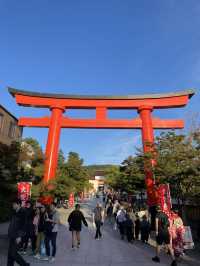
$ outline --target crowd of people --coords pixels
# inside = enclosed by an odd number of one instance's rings
[[[118,228],[122,240],[126,238],[130,243],[134,243],[134,240],[140,240],[144,243],[148,243],[150,237],[151,229],[150,220],[150,216],[147,211],[135,212],[132,204],[125,202],[119,200],[117,194],[111,194],[104,195],[103,201],[105,202],[105,210],[108,223],[113,225],[113,227],[116,231]],[[171,255],[172,261],[171,265],[176,266],[177,262],[176,258],[184,255],[184,227],[182,219],[179,215],[177,210],[171,211],[167,214],[161,210],[160,206],[157,207],[157,213],[155,221],[156,245],[156,256],[151,259],[156,262],[160,262],[160,257],[159,257],[161,246],[164,244],[166,247],[167,252]]]
[[[28,255],[33,255],[35,258],[45,260],[51,262],[55,262],[56,250],[56,241],[57,237],[58,227],[60,220],[59,214],[56,209],[56,205],[53,203],[47,207],[41,205],[37,207],[30,202],[26,202],[25,207],[22,207],[20,200],[17,199],[13,201],[13,212],[8,230],[9,244],[8,253],[7,266],[13,266],[15,261],[20,265],[25,266],[31,265],[27,263],[21,255],[25,255],[30,242],[32,253]],[[52,248],[49,248],[51,244]]]
[[[26,266],[31,265],[24,260],[22,255],[27,253],[28,244],[31,246],[32,254],[36,259],[49,261],[54,263],[56,254],[56,244],[58,229],[60,222],[59,212],[56,209],[55,202],[48,206],[38,205],[33,205],[29,200],[23,208],[19,200],[13,202],[13,213],[8,230],[9,244],[7,266],[13,266],[16,261],[19,265]],[[133,244],[135,240],[139,240],[147,244],[149,241],[151,229],[148,212],[135,212],[132,204],[121,201],[111,194],[107,194],[103,199],[103,207],[98,201],[92,212],[92,219],[96,232],[94,238],[99,241],[102,237],[102,233],[101,228],[106,222],[108,226],[112,226],[113,230],[118,230],[122,240],[127,239],[128,242]],[[155,223],[156,243],[156,256],[152,258],[153,261],[160,262],[160,249],[161,245],[165,244],[168,252],[171,256],[172,260],[172,266],[176,266],[177,262],[175,258],[184,254],[184,245],[183,241],[184,229],[183,222],[177,211],[171,212],[170,217],[158,207]],[[80,205],[76,204],[74,210],[69,214],[68,219],[69,229],[72,234],[72,249],[80,248],[80,234],[83,224],[88,228],[88,223],[83,213],[80,209]]]
[[[135,239],[139,240],[139,236],[141,236],[141,241],[144,243],[148,243],[150,231],[150,222],[149,222],[147,214],[144,212],[135,212],[131,204],[127,204],[122,203],[117,199],[114,198],[109,195],[108,195],[105,200],[105,207],[106,219],[109,224],[112,224],[114,230],[120,229],[119,230],[121,238],[121,239],[125,239],[125,236],[129,243],[133,243]]]

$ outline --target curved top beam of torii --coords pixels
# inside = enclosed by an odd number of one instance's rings
[[[141,109],[148,108],[153,109],[181,107],[185,106],[190,98],[194,95],[195,91],[192,89],[178,92],[161,94],[136,95],[122,96],[80,96],[76,95],[54,94],[40,93],[14,89],[9,87],[8,89],[12,96],[15,97],[17,103],[22,106],[39,107],[37,108],[44,107],[52,109],[55,108],[59,108],[63,110],[63,113],[66,110],[75,108],[80,109],[96,109],[96,119],[72,119],[66,115],[61,117],[61,127],[66,128],[102,128],[129,129],[133,128],[138,129],[142,129],[142,122],[140,117],[129,119],[109,119],[107,115],[107,110],[112,109],[137,109],[139,113]],[[155,129],[184,128],[184,121],[175,119],[169,120],[152,117],[152,127]],[[32,118],[28,117],[21,117],[18,123],[20,126],[37,127],[50,127],[51,117]]]
[[[19,90],[9,87],[8,89],[12,96],[16,98],[16,102],[20,105],[24,106],[39,107],[44,107],[48,108],[54,106],[60,106],[64,108],[75,108],[88,109],[93,108],[104,107],[110,109],[137,109],[144,105],[151,106],[155,109],[166,108],[182,107],[186,105],[189,99],[195,94],[195,90],[191,89],[177,92],[160,94],[129,95],[125,96],[98,96],[84,95],[86,96],[78,95],[54,94],[34,92]]]

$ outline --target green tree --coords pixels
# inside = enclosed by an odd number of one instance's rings
[[[180,134],[178,135],[173,132],[169,132],[165,133],[161,133],[161,135],[156,138],[155,145],[156,152],[155,154],[157,162],[154,169],[154,173],[157,181],[163,183],[168,182],[170,185],[172,197],[176,199],[180,204],[193,199],[200,196],[200,152],[199,147],[198,134],[194,134],[188,136]]]
[[[37,184],[41,181],[44,171],[44,155],[41,147],[36,139],[30,138],[26,138],[22,140],[20,149],[19,162],[20,173],[19,176],[20,180],[25,181],[32,181]]]
[[[67,198],[71,192],[78,193],[89,187],[89,176],[87,170],[83,165],[83,159],[80,158],[78,153],[74,152],[70,152],[68,155],[67,162],[64,157],[63,152],[60,152],[59,157],[59,162],[57,174],[56,179],[51,182],[51,184],[53,188],[50,193],[54,195],[59,198]]]
[[[130,156],[128,158],[123,161],[120,168],[122,182],[121,180],[121,184],[124,190],[125,191],[129,193],[134,193],[140,191],[141,191],[145,188],[145,184],[144,179],[145,181],[143,161],[141,157],[139,156],[134,156],[136,157]]]
[[[144,187],[144,179],[143,164],[143,160],[141,156],[136,156],[134,157],[130,156],[122,162],[120,166],[121,167],[114,167],[108,172],[106,180],[106,183],[116,190],[120,190],[129,193],[134,193],[140,191],[145,188]]]
[[[87,171],[88,170],[84,168],[83,163],[83,159],[80,158],[78,153],[74,152],[69,152],[68,158],[66,164],[64,168],[66,171],[68,176],[75,181],[75,189],[77,193],[83,191],[86,186],[87,188],[89,181],[89,176]]]
[[[121,175],[120,171],[119,166],[114,166],[110,168],[106,173],[106,179],[105,181],[108,186],[116,190],[120,189],[121,185],[120,187],[120,173]]]
[[[19,155],[20,151],[20,143],[18,142],[13,142],[10,146],[0,143],[0,221],[4,221],[8,219],[11,208],[10,204],[10,200],[17,195],[17,185],[16,185],[18,180],[17,178],[19,173],[18,164]]]
[[[58,169],[60,169],[64,166],[65,160],[64,154],[62,150],[60,148],[58,156]]]

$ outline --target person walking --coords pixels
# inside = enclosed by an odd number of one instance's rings
[[[36,249],[36,253],[35,258],[40,259],[42,254],[43,256],[44,254],[41,253],[42,246],[44,246],[44,241],[45,235],[44,237],[45,225],[45,221],[47,213],[46,214],[46,209],[43,205],[41,208],[40,206],[39,212],[40,210],[39,215],[39,219],[37,231]]]
[[[123,206],[121,206],[119,211],[117,212],[116,221],[117,219],[117,224],[118,224],[121,237],[122,241],[124,239],[125,231],[126,214],[126,212]]]
[[[133,236],[132,235],[133,239],[132,240],[136,239],[135,238],[135,222],[136,218],[135,213],[132,207],[133,206],[129,206],[127,210],[127,213],[130,218],[132,222],[132,226]]]
[[[126,215],[125,228],[126,236],[129,243],[133,243],[134,238],[133,227],[134,229],[133,225],[133,222],[128,213]]]
[[[80,210],[80,205],[78,204],[75,205],[75,210],[73,210],[70,214],[68,218],[69,228],[69,229],[72,233],[72,249],[76,248],[74,247],[80,248],[80,234],[82,227],[82,222],[87,228],[88,226],[87,222],[83,214]]]
[[[101,227],[103,225],[104,221],[104,211],[100,204],[98,203],[97,202],[95,209],[93,211],[93,224],[96,228],[95,240],[96,238],[97,240],[102,238]]]
[[[172,238],[172,245],[174,252],[175,257],[179,257],[184,255],[184,241],[183,239],[185,231],[182,219],[181,218],[179,215],[179,214],[178,210],[174,210],[171,214],[171,229],[170,227]]]
[[[147,216],[145,215],[143,215],[142,220],[140,224],[141,237],[141,241],[144,243],[148,243],[149,236],[150,232],[150,224],[148,220],[147,221]]]
[[[33,204],[29,201],[26,202],[25,215],[25,229],[26,233],[23,239],[22,249],[23,254],[25,254],[27,253],[27,249],[29,241],[29,238],[31,241],[32,254],[34,255],[36,246],[36,242],[35,229],[33,222],[34,217],[35,213],[35,212],[33,208]]]
[[[45,222],[45,231],[46,229],[45,236],[45,243],[46,253],[47,257],[44,258],[44,260],[48,260],[50,262],[54,262],[55,260],[57,246],[56,245],[57,235],[58,231],[58,227],[60,223],[60,216],[57,210],[56,209],[56,204],[54,203],[53,202],[50,206],[49,214],[48,212],[47,215]],[[50,252],[50,242],[52,246],[52,255]]]
[[[116,221],[117,213],[118,212],[120,208],[120,204],[118,200],[115,200],[115,201],[113,205],[113,214]]]
[[[112,218],[113,210],[113,206],[112,201],[110,201],[106,209],[106,213],[107,219],[109,224],[112,224]]]
[[[174,254],[171,243],[170,242],[170,234],[169,230],[170,225],[169,220],[167,216],[163,211],[162,213],[160,206],[157,207],[157,212],[155,224],[156,232],[156,256],[151,259],[155,262],[160,262],[160,258],[159,257],[161,247],[164,243],[166,245],[169,252],[171,256],[172,260],[171,266],[177,266],[177,263],[175,259]]]
[[[139,240],[137,239],[139,239],[140,229],[140,218],[138,214],[136,212],[135,226],[135,239]]]
[[[25,214],[21,207],[21,201],[17,199],[12,201],[13,212],[9,226],[8,231],[9,244],[8,251],[7,262],[7,266],[14,266],[15,261],[16,262],[21,266],[29,266],[30,264],[26,262],[23,258],[18,252],[20,243],[22,240],[22,238],[25,234]]]

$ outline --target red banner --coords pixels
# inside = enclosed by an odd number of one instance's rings
[[[18,193],[18,197],[22,202],[23,204],[30,199],[31,195],[31,189],[32,183],[30,182],[19,182],[18,184],[17,182]]]
[[[69,198],[69,206],[71,209],[74,205],[74,194],[72,193],[70,193]]]
[[[169,184],[160,184],[158,188],[159,203],[162,211],[168,214],[169,214],[172,207],[171,201],[171,197],[170,192]]]

